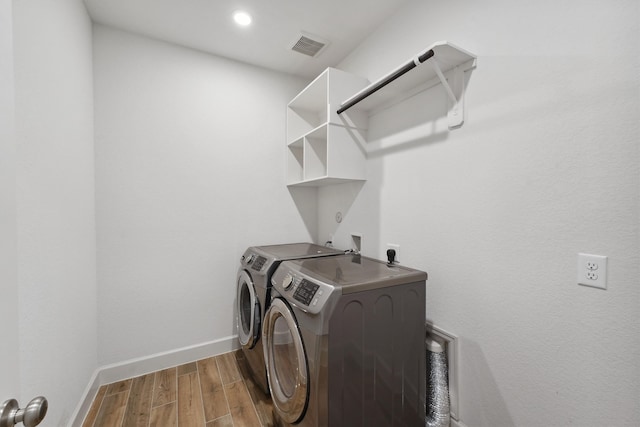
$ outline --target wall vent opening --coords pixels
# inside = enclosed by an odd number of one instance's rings
[[[328,45],[328,41],[325,40],[317,36],[306,33],[300,33],[299,35],[290,46],[290,49],[296,52],[312,57],[316,56]]]
[[[459,374],[458,359],[459,361],[458,350],[458,337],[444,330],[439,327],[427,322],[427,335],[434,335],[444,342],[447,355],[448,378],[449,382],[448,386],[449,390],[450,410],[451,420],[452,418],[451,426],[459,424],[452,421],[459,421]]]

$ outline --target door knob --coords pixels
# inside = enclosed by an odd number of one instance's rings
[[[21,422],[27,427],[35,427],[42,421],[46,414],[48,407],[48,402],[45,397],[39,396],[30,401],[25,408],[20,409],[17,400],[11,399],[5,401],[0,408],[0,427],[12,427],[16,424]]]

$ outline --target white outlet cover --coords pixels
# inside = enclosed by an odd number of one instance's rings
[[[395,261],[396,263],[400,263],[400,245],[398,244],[387,243],[387,250],[391,249],[395,250]],[[384,259],[387,259],[386,251],[385,249]]]
[[[581,285],[603,289],[607,289],[607,257],[605,256],[580,253],[578,255],[577,280],[578,284]]]

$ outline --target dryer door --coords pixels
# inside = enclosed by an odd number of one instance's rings
[[[268,380],[274,405],[280,417],[287,423],[296,423],[302,419],[308,405],[309,392],[308,373],[308,364],[301,335],[294,315],[286,302],[279,298],[274,298],[265,316],[263,328],[263,344]]]
[[[258,300],[253,282],[250,276],[245,270],[241,270],[238,274],[237,281],[237,307],[238,315],[237,319],[238,333],[240,344],[245,347],[252,348],[255,346],[259,338],[260,328],[260,305]]]

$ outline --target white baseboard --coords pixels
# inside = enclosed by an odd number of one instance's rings
[[[101,367],[96,370],[89,381],[82,398],[73,415],[69,424],[70,427],[80,427],[90,408],[99,388],[103,385],[146,374],[160,370],[233,351],[239,348],[238,336],[230,336],[221,339],[139,358]]]
[[[93,374],[84,392],[80,402],[70,419],[68,426],[71,427],[81,427],[83,421],[87,414],[101,384],[98,381],[99,368]]]

